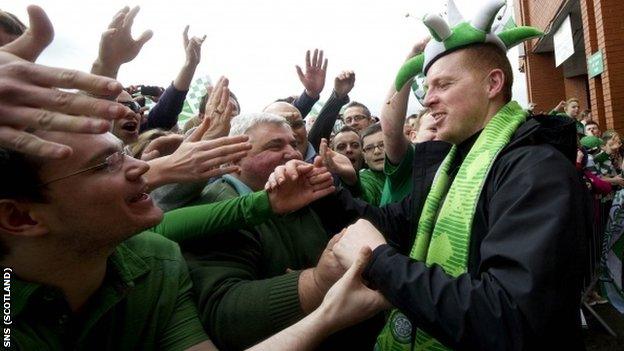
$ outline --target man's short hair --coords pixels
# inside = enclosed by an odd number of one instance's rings
[[[574,97],[569,99],[566,102],[566,107],[572,103],[575,102],[578,104],[580,104],[579,99]]]
[[[597,125],[595,126],[599,127],[599,125],[596,121],[590,120],[585,123],[585,127],[589,126],[590,125]]]
[[[275,114],[262,112],[260,113],[252,113],[240,115],[232,119],[230,131],[229,136],[245,135],[249,133],[249,131],[255,128],[261,124],[274,124],[284,126],[290,128],[290,126],[285,118]]]
[[[205,94],[201,97],[198,110],[200,115],[201,114],[205,114],[205,106],[209,98],[212,91],[213,87],[210,87]],[[230,92],[230,98],[233,99],[240,113],[240,105],[236,96],[231,90]]]
[[[8,12],[0,10],[0,28],[6,33],[12,35],[22,35],[26,31],[27,27],[14,15]]]
[[[479,44],[471,45],[461,50],[466,55],[466,67],[470,69],[476,69],[482,71],[489,71],[495,69],[501,69],[504,74],[504,84],[501,92],[505,102],[511,101],[512,96],[513,72],[505,51],[504,51],[494,44],[490,43]]]
[[[373,124],[364,129],[361,133],[361,140],[363,141],[365,137],[375,134],[382,131],[382,129],[380,123],[376,123],[374,124]]]
[[[369,109],[363,104],[356,101],[351,101],[350,103],[346,105],[345,110],[352,107],[358,107],[362,108],[364,115],[368,116],[366,117],[371,117],[371,114]]]

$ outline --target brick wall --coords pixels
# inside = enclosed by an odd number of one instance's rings
[[[580,109],[583,110],[589,108],[590,106],[588,99],[588,93],[586,87],[587,75],[583,75],[581,76],[573,77],[564,79],[565,95],[568,99],[574,97],[580,100],[579,101]]]

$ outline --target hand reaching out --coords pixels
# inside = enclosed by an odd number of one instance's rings
[[[43,66],[32,63],[53,39],[53,27],[44,11],[38,6],[28,6],[30,25],[24,34],[12,42],[0,48],[0,146],[21,152],[47,158],[61,158],[69,156],[73,150],[68,146],[44,140],[24,130],[29,128],[36,129],[84,133],[103,133],[110,130],[110,122],[98,118],[109,119],[121,118],[130,112],[129,108],[117,103],[80,94],[60,90],[57,88],[82,90],[96,96],[116,97],[123,89],[122,85],[114,80],[73,70]],[[77,117],[88,116],[96,118]]]
[[[304,74],[300,66],[296,65],[297,74],[306,91],[306,94],[313,98],[318,98],[325,85],[326,73],[328,61],[327,59],[323,59],[323,50],[314,49],[312,60],[310,58],[310,49],[306,53],[306,72]]]
[[[192,141],[217,139],[216,138],[227,136],[229,133],[233,116],[233,104],[230,103],[229,80],[222,76],[218,81],[214,88],[210,91],[210,95],[206,105],[204,116],[202,122],[194,132],[187,138]]]
[[[320,145],[319,152],[320,159],[325,167],[331,172],[339,176],[346,184],[351,186],[355,185],[358,181],[357,173],[348,157],[332,150],[328,146],[327,139],[323,138]]]

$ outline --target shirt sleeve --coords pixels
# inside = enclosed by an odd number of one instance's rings
[[[325,104],[324,104],[308,134],[308,141],[313,145],[316,150],[319,150],[321,139],[324,138],[329,139],[335,123],[338,118],[340,110],[345,104],[349,102],[349,97],[346,96],[340,100],[334,90],[328,100]]]
[[[168,130],[174,127],[178,120],[178,115],[181,113],[186,96],[188,91],[181,91],[176,89],[172,83],[163,93],[159,100],[151,109],[148,114],[146,123],[141,126],[141,132],[151,129],[158,128]]]
[[[151,230],[174,241],[179,242],[196,239],[238,228],[250,227],[261,223],[270,218],[273,214],[266,191],[261,191],[247,195],[209,204],[181,208],[166,213],[161,223]]]
[[[314,105],[318,100],[318,98],[313,98],[306,94],[305,89],[300,96],[293,102],[293,104],[300,112],[304,119],[311,110]]]

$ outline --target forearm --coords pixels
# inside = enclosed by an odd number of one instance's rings
[[[181,242],[241,228],[250,227],[262,223],[273,215],[266,191],[261,191],[256,193],[208,204],[181,208],[166,213],[161,223],[152,230],[176,242]]]
[[[182,110],[188,89],[182,90],[176,88],[173,82],[163,93],[156,104],[151,109],[148,114],[147,120],[145,124],[140,127],[142,131],[153,128],[171,129],[178,122],[178,116]]]
[[[304,119],[311,110],[314,104],[318,101],[319,97],[313,97],[307,94],[308,93],[304,90],[300,96],[293,102],[293,104],[300,112]]]
[[[173,83],[174,87],[178,90],[185,91],[189,89],[192,79],[196,70],[197,65],[191,64],[186,62],[178,74]]]
[[[382,129],[386,156],[392,164],[398,164],[404,156],[407,150],[409,143],[403,132],[411,84],[407,83],[398,93],[395,88],[391,87],[386,98],[389,103],[384,104],[381,113],[381,119],[380,121]]]
[[[302,311],[306,314],[310,313],[320,305],[327,290],[319,287],[314,277],[314,268],[303,270],[299,276],[298,291]]]
[[[332,333],[331,326],[329,322],[325,320],[324,313],[321,309],[317,309],[295,324],[287,328],[247,350],[252,351],[266,351],[313,350],[325,339]]]
[[[316,120],[308,134],[308,141],[314,146],[316,150],[319,150],[320,144],[322,138],[329,140],[334,126],[339,114],[340,108],[350,101],[347,95],[341,98],[337,96],[336,92],[334,91],[319,113],[319,114]]]
[[[107,64],[98,59],[92,64],[91,73],[94,74],[111,78],[116,79],[118,74],[119,69],[122,64]]]

